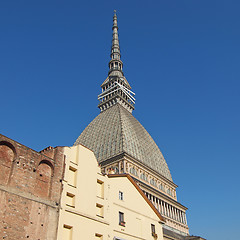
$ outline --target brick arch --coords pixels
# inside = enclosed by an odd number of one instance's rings
[[[53,165],[49,160],[41,160],[38,165],[38,168],[41,164],[45,164],[48,165],[51,169],[52,170],[51,173],[53,175],[54,166]]]
[[[0,184],[7,185],[8,182],[11,174],[11,171],[13,162],[16,158],[16,150],[14,146],[10,143],[5,141],[1,141],[0,144],[0,180]]]
[[[52,180],[53,172],[54,168],[51,162],[47,160],[42,160],[39,164],[36,171],[36,178],[35,191],[34,191],[37,196],[42,197],[49,197],[50,193]]]

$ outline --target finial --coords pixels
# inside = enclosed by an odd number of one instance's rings
[[[118,11],[114,10],[114,14],[116,14],[116,12]]]
[[[124,76],[122,69],[123,69],[123,63],[121,59],[120,49],[118,35],[118,28],[116,10],[114,10],[112,33],[112,41],[111,52],[110,56],[108,77],[101,86],[102,88],[102,94],[98,95],[98,99],[100,102],[98,106],[102,112],[103,111],[116,104],[120,104],[124,107],[131,113],[134,108],[135,100],[134,95],[136,94],[131,91],[131,87]]]

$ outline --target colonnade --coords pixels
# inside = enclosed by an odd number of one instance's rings
[[[143,191],[144,193],[153,204],[156,208],[161,214],[170,218],[183,224],[187,225],[187,221],[185,212],[183,212],[183,211],[160,199],[145,191]]]

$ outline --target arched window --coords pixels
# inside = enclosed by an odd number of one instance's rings
[[[113,167],[116,174],[119,174],[119,168],[117,167]]]
[[[148,181],[147,177],[145,173],[141,173],[140,178],[145,181],[148,182]]]
[[[133,167],[131,168],[130,169],[130,173],[136,176],[138,176],[136,169]]]
[[[164,187],[162,183],[159,184],[159,189],[163,191],[165,191]]]
[[[48,197],[50,192],[51,182],[53,168],[51,163],[47,161],[41,161],[37,169],[36,174],[37,174],[36,179],[35,192],[37,196],[44,197]]]
[[[167,189],[167,195],[168,193],[171,197],[172,196],[172,192],[170,188]]]
[[[2,141],[4,142],[0,142],[0,179],[0,183],[4,185],[6,185],[10,176],[11,169],[13,161],[15,157],[15,149],[12,144]]]
[[[150,180],[150,184],[156,187],[157,186],[156,182],[153,178]]]
[[[119,168],[115,166],[113,166],[107,169],[107,170],[109,174],[119,174]]]

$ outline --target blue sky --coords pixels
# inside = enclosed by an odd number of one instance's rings
[[[48,146],[68,146],[72,144],[91,120],[99,113],[97,97],[101,90],[100,85],[107,76],[111,42],[111,33],[113,9],[117,10],[119,25],[119,33],[124,73],[136,94],[136,102],[134,115],[150,133],[162,151],[168,164],[175,183],[179,185],[178,192],[178,200],[189,208],[187,215],[191,234],[200,235],[208,239],[217,240],[237,239],[240,234],[239,207],[240,197],[239,188],[240,110],[240,82],[240,43],[240,1],[190,0],[106,1],[15,1],[0,1],[0,71],[1,107],[0,132],[5,135],[21,143],[38,151]]]

